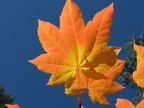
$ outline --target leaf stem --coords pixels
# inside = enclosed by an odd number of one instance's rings
[[[85,96],[86,96],[86,94],[88,90],[86,88],[83,94],[83,96],[81,100],[83,101]]]
[[[80,99],[79,86],[79,67],[76,71],[78,80],[78,102],[79,108],[81,108],[82,104],[82,100]]]

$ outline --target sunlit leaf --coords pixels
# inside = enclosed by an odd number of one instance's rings
[[[123,68],[124,63],[120,63],[120,62],[121,61],[117,60],[120,49],[119,47],[107,46],[107,44],[110,34],[110,29],[114,10],[113,8],[113,4],[112,4],[106,8],[99,12],[94,16],[93,20],[89,21],[87,25],[85,27],[85,25],[82,15],[79,8],[74,2],[70,0],[66,0],[66,2],[63,8],[60,18],[60,26],[59,28],[52,24],[51,23],[39,20],[38,29],[38,33],[39,39],[46,53],[41,55],[34,59],[29,61],[30,62],[38,67],[38,69],[44,72],[52,74],[49,80],[48,85],[57,85],[62,83],[66,83],[67,81],[74,80],[78,71],[77,70],[81,69],[83,73],[87,76],[95,79],[99,79],[103,78],[104,79],[111,78],[113,79],[118,76],[120,72]],[[117,71],[116,67],[120,69]],[[112,73],[112,76],[109,74]]]
[[[14,105],[10,104],[4,104],[9,108],[20,108],[19,105],[15,104]]]
[[[133,105],[133,103],[126,99],[119,99],[118,97],[117,101],[116,105],[115,103],[116,108],[142,108],[144,107],[144,99],[139,103],[136,105],[136,107]]]
[[[133,77],[132,75],[133,82],[134,82],[139,86],[144,88],[144,69],[143,71],[144,67],[144,47],[143,46],[134,44],[134,50],[136,51],[137,57],[137,68],[133,73]]]
[[[117,99],[117,103],[115,104],[116,108],[135,108],[135,105],[134,107],[133,103],[126,99]]]

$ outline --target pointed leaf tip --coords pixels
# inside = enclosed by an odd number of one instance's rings
[[[114,6],[114,3],[112,1],[111,6]]]

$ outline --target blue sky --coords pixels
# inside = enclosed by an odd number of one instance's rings
[[[23,108],[59,108],[57,107],[64,108],[78,108],[77,101],[77,96],[74,97],[65,95],[63,85],[59,86],[46,86],[46,84],[50,75],[44,73],[40,71],[34,66],[27,61],[30,59],[32,59],[44,52],[38,40],[37,33],[37,20],[39,19],[43,20],[48,21],[58,26],[59,26],[59,17],[61,13],[64,4],[66,0],[9,0],[11,1],[5,0],[1,0],[0,7],[0,68],[1,69],[0,76],[0,84],[4,86],[5,90],[15,96],[15,100],[14,102],[19,104]],[[92,19],[95,13],[114,2],[115,13],[113,19],[113,24],[111,30],[111,36],[109,41],[109,45],[120,46],[124,46],[124,41],[127,37],[131,37],[135,34],[136,35],[140,35],[142,30],[144,29],[144,15],[143,8],[144,0],[137,0],[139,1],[133,0],[129,1],[123,0],[74,0],[74,2],[78,4],[83,14],[85,21],[86,22]],[[114,104],[115,104],[117,98],[124,98],[131,99],[135,97],[135,91],[129,88],[125,88],[119,92],[112,95],[107,95],[108,99],[111,104],[107,106],[105,105],[101,105],[97,103],[95,104],[90,101],[89,97],[86,96],[83,105],[87,108],[115,108]],[[119,58],[123,59],[127,54],[122,50],[120,54]]]

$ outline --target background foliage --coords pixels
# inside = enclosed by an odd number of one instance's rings
[[[127,54],[127,58],[125,58],[126,62],[124,69],[122,73],[119,77],[119,78],[122,82],[124,85],[125,86],[129,87],[136,90],[136,96],[132,101],[135,105],[139,103],[143,98],[144,89],[138,86],[132,82],[130,78],[132,74],[136,69],[137,62],[136,61],[136,54],[133,47],[133,43],[136,43],[138,45],[144,45],[144,30],[140,36],[138,36],[134,35],[132,38],[128,38],[125,40],[125,44],[123,48],[126,52]]]
[[[14,100],[14,97],[10,94],[6,92],[5,91],[3,87],[4,86],[0,86],[0,108],[5,108],[7,107],[3,105],[6,104],[12,104]]]

